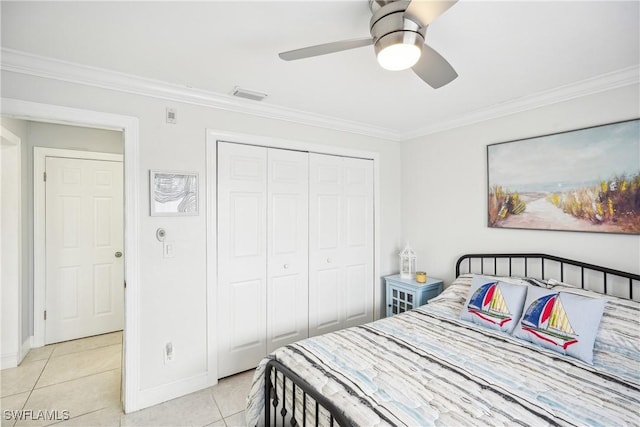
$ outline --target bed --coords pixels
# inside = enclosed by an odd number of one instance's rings
[[[405,313],[368,324],[307,339],[278,349],[261,362],[256,370],[245,413],[248,425],[334,426],[439,425],[640,425],[640,303],[636,301],[640,288],[640,275],[544,254],[472,254],[462,256],[456,264],[456,279],[445,291],[426,305]],[[499,329],[492,329],[460,318],[462,312],[476,314],[470,309],[474,296],[485,291],[487,280],[501,286],[505,295],[514,290],[530,297],[537,294],[562,295],[568,310],[569,299],[601,304],[601,317],[593,333],[592,352],[585,361],[570,352],[577,340],[564,342],[562,351],[538,338],[549,340],[521,321],[512,323],[534,339],[530,342]],[[541,311],[534,309],[539,299],[523,303],[522,320]],[[588,322],[596,307],[581,310]],[[556,303],[547,321],[561,319],[556,313]]]

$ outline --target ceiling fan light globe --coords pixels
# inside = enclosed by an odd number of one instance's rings
[[[421,54],[421,49],[413,44],[397,43],[386,47],[379,51],[377,55],[377,60],[382,68],[393,71],[404,70],[410,68],[417,63]]]
[[[409,30],[400,30],[387,33],[375,41],[374,48],[378,62],[385,69],[394,71],[407,69],[415,65],[420,58],[424,41],[422,35],[417,32]]]

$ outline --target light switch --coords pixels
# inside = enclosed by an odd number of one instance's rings
[[[172,242],[163,242],[163,257],[166,258],[173,258],[174,256],[174,243]]]

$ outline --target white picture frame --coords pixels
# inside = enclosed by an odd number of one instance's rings
[[[150,216],[197,216],[199,209],[199,184],[198,173],[194,172],[166,171],[158,170],[150,170]]]

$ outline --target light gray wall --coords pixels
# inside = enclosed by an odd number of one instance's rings
[[[27,121],[28,137],[28,141],[31,153],[33,147],[61,148],[75,150],[123,154],[123,137],[121,131],[108,130],[65,125],[33,121]]]
[[[634,85],[588,96],[541,108],[420,138],[402,144],[403,234],[413,244],[418,256],[418,267],[426,270],[428,274],[451,281],[454,276],[454,262],[463,253],[512,252],[542,252],[636,273],[640,273],[640,236],[634,235],[487,228],[487,161],[486,146],[490,144],[587,127],[640,117],[640,88]],[[569,168],[574,159],[565,159]]]
[[[206,268],[206,217],[205,213],[191,217],[149,217],[148,174],[149,169],[196,171],[203,180],[206,174],[205,137],[207,129],[249,134],[377,152],[380,157],[380,218],[381,276],[397,270],[397,253],[402,243],[400,236],[400,146],[396,142],[228,111],[178,103],[9,72],[2,70],[2,97],[133,116],[139,118],[140,160],[141,180],[138,194],[140,206],[140,344],[141,354],[139,378],[142,390],[149,390],[202,374],[207,369]],[[154,231],[160,227],[166,228],[173,235],[176,250],[174,258],[164,259]],[[172,341],[178,357],[170,364],[164,364],[162,349],[166,341]],[[165,123],[165,111],[167,107],[177,108],[178,123],[173,125]],[[203,185],[201,195],[201,206],[206,206],[206,192]],[[382,301],[382,280],[378,284],[378,300]]]

